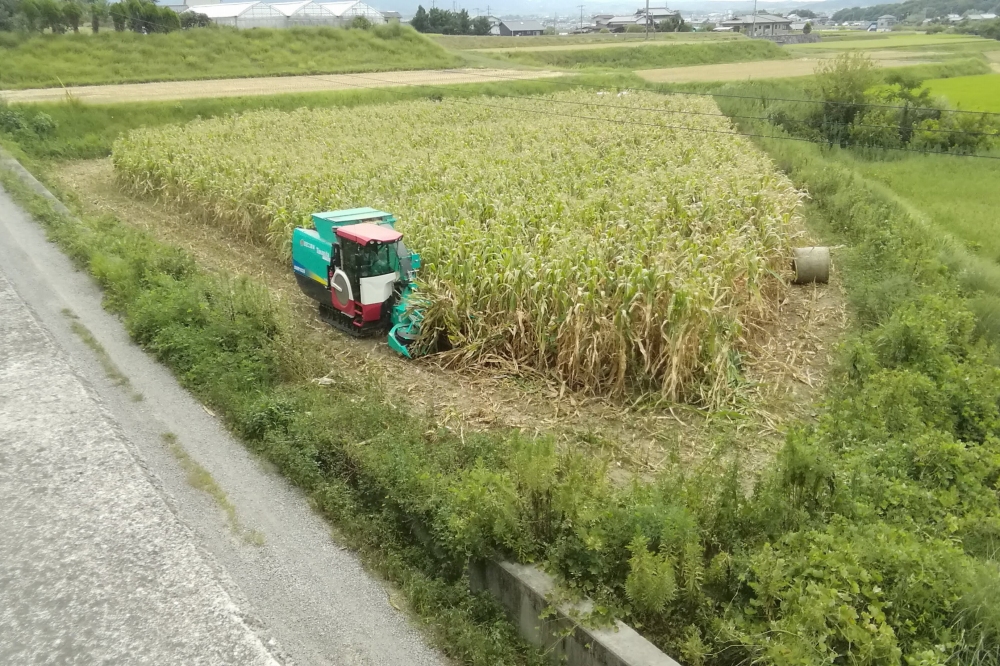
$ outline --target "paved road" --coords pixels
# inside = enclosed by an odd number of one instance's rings
[[[390,602],[386,587],[365,572],[355,555],[334,542],[327,524],[310,510],[304,497],[229,436],[223,426],[176,383],[171,374],[130,343],[119,321],[101,310],[99,289],[46,240],[38,227],[0,190],[0,357],[0,559],[0,663],[265,664],[273,657],[286,664],[440,666],[447,662]],[[235,533],[213,498],[189,485],[187,475],[161,437],[168,431],[214,478],[235,507],[239,523],[264,537],[261,546]],[[91,332],[131,383],[125,389],[107,377],[96,356],[69,327],[73,320]]]
[[[5,535],[0,541],[0,664],[166,663],[255,665],[276,664],[257,636],[251,630],[194,545],[191,535],[171,511],[129,450],[129,444],[6,279],[0,274],[0,457],[0,519]]]
[[[162,82],[71,87],[67,89],[53,88],[0,91],[0,96],[9,103],[54,102],[65,100],[68,96],[86,103],[117,103],[266,95],[308,92],[425,85],[432,86],[546,78],[560,76],[559,72],[485,69],[453,69],[351,74],[339,74]]]

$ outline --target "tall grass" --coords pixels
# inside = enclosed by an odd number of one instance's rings
[[[460,61],[434,42],[411,29],[398,25],[376,26],[373,30],[351,30],[336,28],[254,29],[202,28],[150,35],[108,31],[97,34],[38,35],[28,38],[8,38],[0,42],[0,88],[4,89],[239,77],[419,69],[455,66]]]
[[[690,65],[724,63],[789,58],[788,52],[772,42],[764,40],[741,40],[710,43],[651,44],[647,46],[632,47],[543,51],[515,50],[490,53],[490,57],[520,64],[542,67],[636,69],[662,68]]]

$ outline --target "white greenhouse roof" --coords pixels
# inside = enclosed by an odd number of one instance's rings
[[[290,17],[299,13],[306,13],[327,15],[328,16],[333,14],[328,10],[323,8],[321,4],[315,3],[311,0],[301,0],[294,2],[286,2],[270,3],[270,7],[276,10],[285,16]],[[313,11],[308,12],[302,12],[307,8]]]
[[[352,0],[348,1],[327,3],[320,3],[320,6],[340,17],[346,14],[350,15],[354,14],[381,15],[379,11],[359,0]]]
[[[244,2],[242,3],[226,3],[202,5],[194,6],[185,11],[192,12],[204,15],[211,19],[235,18],[239,16],[261,2]]]

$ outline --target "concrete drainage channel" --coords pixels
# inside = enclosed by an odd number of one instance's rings
[[[471,562],[468,572],[471,589],[476,592],[486,591],[498,599],[523,638],[532,644],[545,650],[553,662],[573,666],[678,666],[676,662],[624,623],[618,622],[611,628],[587,628],[576,619],[590,613],[593,604],[588,601],[560,604],[551,601],[557,587],[554,579],[536,567],[505,562]],[[0,167],[8,169],[33,190],[52,201],[57,211],[68,216],[72,214],[55,196],[14,158],[0,150]]]

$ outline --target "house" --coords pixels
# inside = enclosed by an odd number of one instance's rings
[[[897,22],[896,16],[891,15],[883,15],[878,17],[876,21],[877,31],[889,31]]]
[[[612,32],[624,32],[630,25],[637,25],[637,17],[634,15],[626,15],[624,16],[613,16],[607,21],[604,27],[606,27]],[[645,25],[645,20],[643,20],[640,25]]]
[[[665,7],[649,7],[649,15],[655,25],[665,20],[672,20],[680,18],[680,12],[676,10],[671,10]],[[646,14],[646,10],[641,8],[634,13],[638,22],[642,22]]]
[[[381,11],[386,23],[400,23],[401,19],[401,14],[396,11]]]
[[[738,17],[720,22],[719,27],[725,27],[748,35],[752,37],[756,37],[786,34],[790,31],[792,21],[784,17],[765,14]]]
[[[499,25],[499,32],[501,36],[537,36],[543,34],[544,28],[540,22],[532,20],[522,21],[518,21],[502,20]]]
[[[597,29],[608,28],[608,22],[615,16],[612,14],[599,14],[591,16]]]
[[[622,32],[628,29],[628,26],[635,25],[644,27],[647,23],[647,17],[645,8],[639,8],[633,15],[613,16],[604,20],[603,26],[599,20],[598,24],[602,27],[606,27],[613,32]],[[675,10],[671,10],[665,7],[649,7],[649,17],[653,26],[657,25],[662,21],[676,20],[680,18],[680,12]]]

